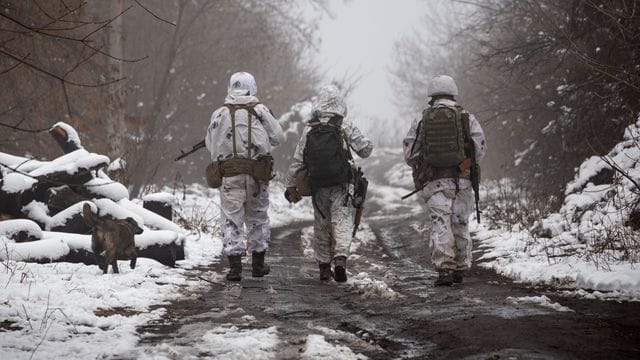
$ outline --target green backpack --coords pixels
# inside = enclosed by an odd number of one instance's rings
[[[437,168],[445,168],[456,167],[467,157],[465,154],[465,130],[462,117],[461,108],[441,105],[424,109],[422,120],[424,151],[424,164]]]

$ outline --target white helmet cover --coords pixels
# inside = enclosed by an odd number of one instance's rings
[[[313,107],[314,111],[317,111],[323,113],[332,113],[340,115],[346,118],[347,112],[347,106],[342,95],[340,90],[337,86],[333,85],[325,85],[320,89],[319,93],[314,102]]]
[[[255,79],[251,73],[245,72],[235,72],[230,78],[228,88],[228,92],[229,94],[234,91],[241,90],[248,91],[248,95],[255,96],[257,92],[257,87]]]
[[[458,89],[456,85],[454,80],[450,76],[444,75],[440,75],[433,78],[429,83],[427,88],[429,97],[441,95],[458,96]]]

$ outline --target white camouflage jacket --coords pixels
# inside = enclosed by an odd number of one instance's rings
[[[283,132],[281,126],[264,104],[257,104],[254,109],[259,118],[253,116],[251,121],[252,131],[251,157],[255,159],[260,155],[270,154],[273,146],[278,146],[283,139]],[[215,110],[212,115],[205,139],[205,143],[213,161],[227,160],[232,157],[234,153],[233,149],[231,116],[228,108],[224,106]],[[240,109],[235,112],[236,130],[236,150],[239,157],[248,158],[248,112]],[[258,98],[239,91],[231,91],[225,100],[225,104],[240,104],[259,103]]]
[[[417,138],[417,129],[420,119],[415,119],[412,124],[410,129],[403,142],[403,150],[406,163],[411,166],[414,165],[417,159],[422,156],[423,146],[422,140]],[[479,161],[483,158],[486,152],[486,140],[482,129],[479,123],[473,114],[469,114],[469,119],[471,136],[475,146],[476,160]],[[429,182],[423,190],[423,194],[427,199],[432,196],[435,192],[447,189],[456,189],[455,179],[449,178],[445,179],[439,179]],[[434,106],[441,105],[454,106],[458,104],[455,101],[447,99],[439,99],[434,102]],[[459,179],[459,188],[463,189],[471,186],[471,182],[466,179]]]
[[[327,123],[331,117],[338,115],[343,117],[342,130],[344,132],[346,141],[345,147],[350,147],[356,154],[362,158],[369,157],[373,150],[373,145],[350,120],[345,118],[347,114],[347,108],[339,91],[334,85],[329,85],[322,88],[313,106],[313,111],[318,114],[318,118],[321,123]],[[306,146],[307,135],[311,128],[307,123],[298,142],[285,182],[285,187],[291,187],[296,185],[295,180],[295,175],[299,169],[304,168],[303,157],[304,150]]]

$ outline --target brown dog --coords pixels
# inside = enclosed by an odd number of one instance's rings
[[[89,204],[85,203],[83,207],[83,217],[87,225],[93,228],[92,235],[92,250],[95,256],[97,265],[102,269],[105,275],[108,271],[108,267],[111,263],[114,273],[119,273],[117,262],[117,256],[120,254],[125,254],[130,261],[131,270],[135,268],[137,258],[137,254],[134,241],[134,235],[143,233],[143,231],[132,218],[120,219],[114,220],[97,216],[93,213]],[[105,261],[102,265],[98,255],[104,251],[105,253]]]

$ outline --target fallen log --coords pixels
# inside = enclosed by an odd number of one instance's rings
[[[0,221],[0,236],[4,236],[16,242],[27,242],[42,239],[42,232],[40,226],[33,221],[26,219],[14,219],[8,220]]]
[[[74,191],[71,187],[67,185],[62,186],[48,189],[47,206],[51,215],[55,215],[62,211],[79,202],[88,200],[86,197]]]
[[[56,142],[65,153],[70,153],[83,147],[82,146],[78,134],[74,128],[67,124],[63,122],[55,123],[49,131],[49,134],[53,137]]]

